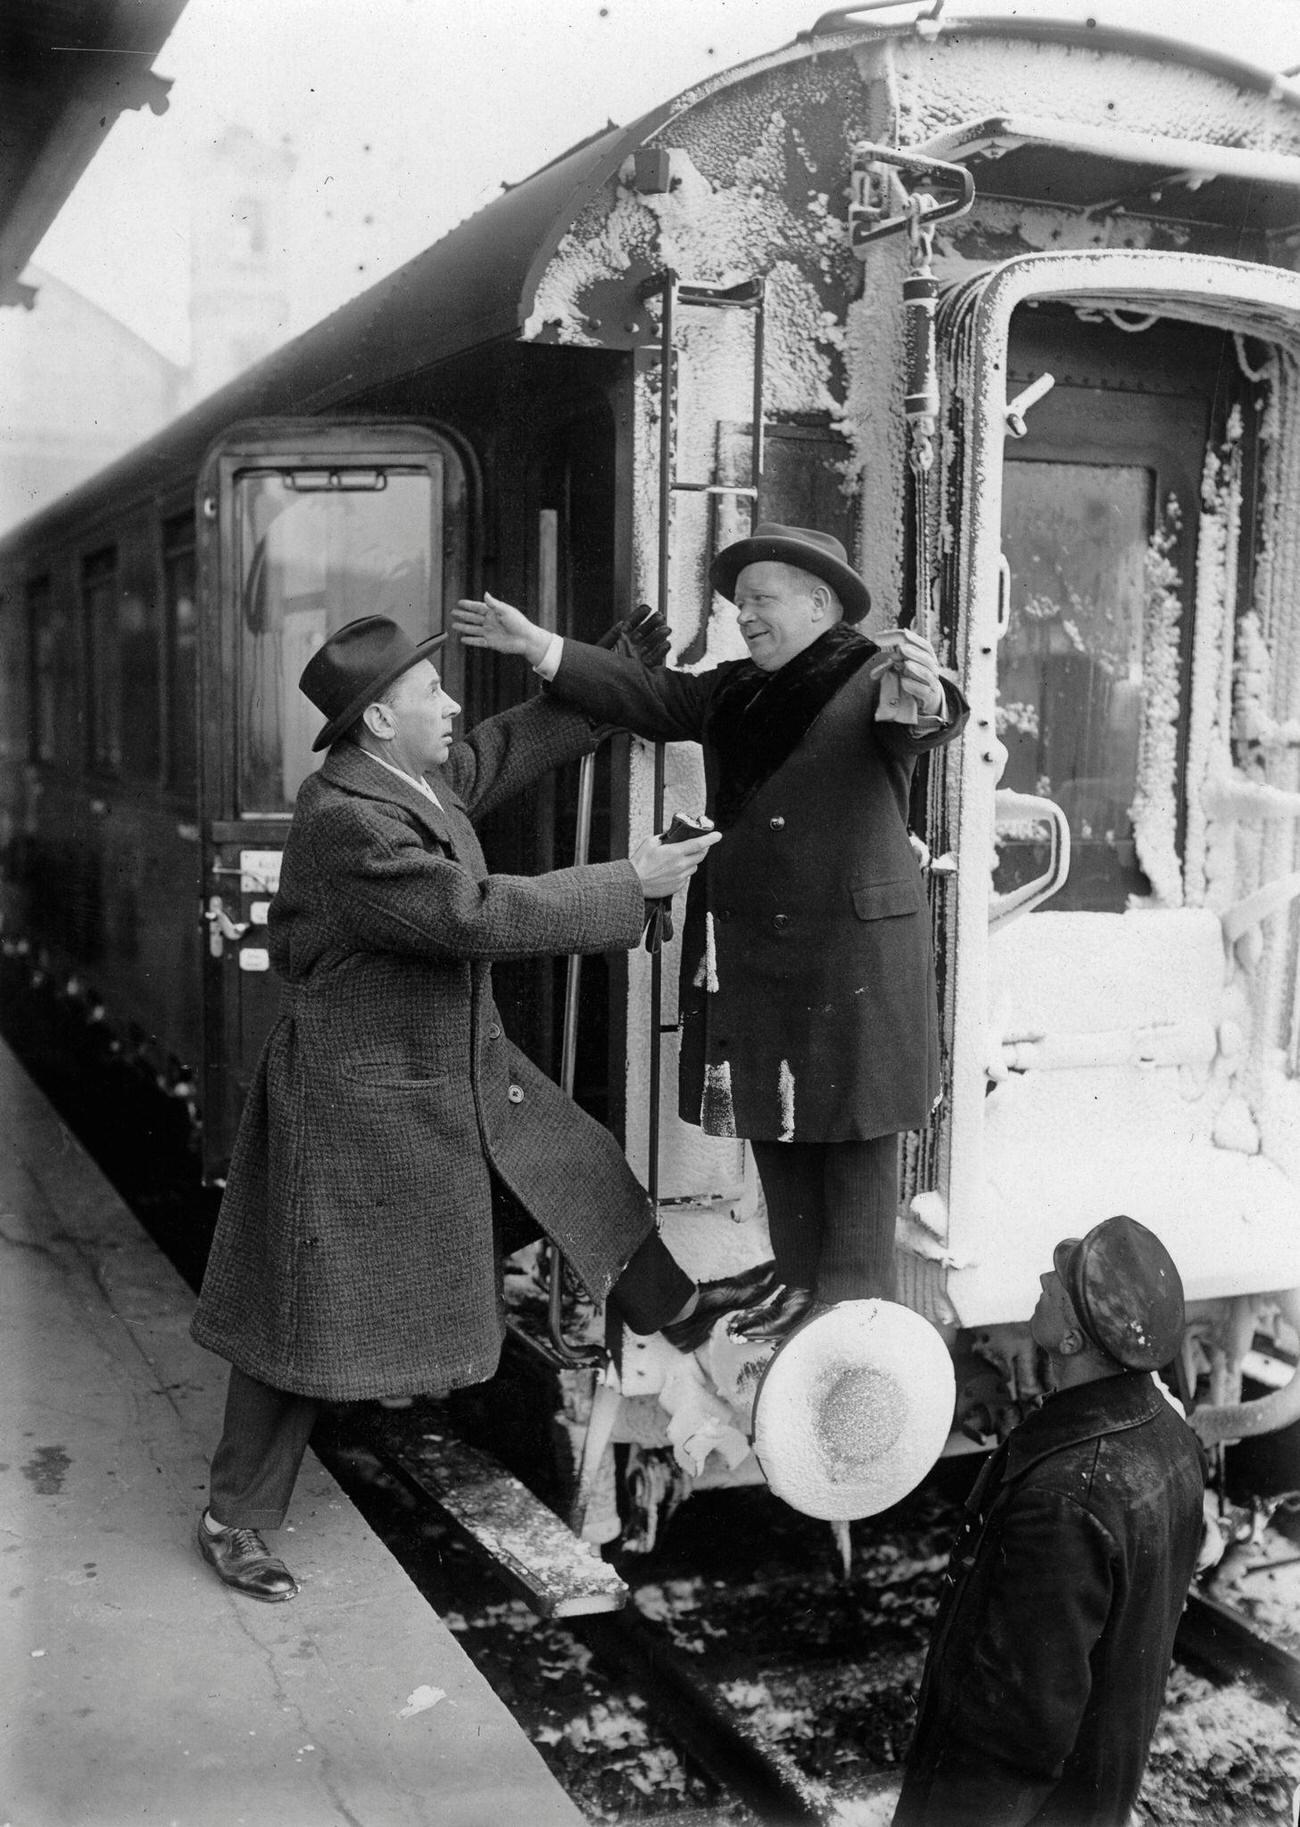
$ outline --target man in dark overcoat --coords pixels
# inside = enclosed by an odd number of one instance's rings
[[[713,587],[735,602],[749,657],[695,673],[656,668],[547,634],[497,600],[459,605],[452,622],[467,643],[523,654],[572,704],[651,739],[702,743],[709,817],[723,838],[688,893],[681,959],[680,1117],[712,1135],[748,1138],[763,1187],[777,1276],[791,1293],[769,1313],[765,1329],[787,1329],[815,1303],[894,1295],[899,1133],[927,1123],[941,1084],[934,968],[925,891],[908,830],[909,796],[918,755],[954,740],[966,718],[965,702],[920,634],[895,630],[874,643],[857,630],[871,599],[838,540],[810,529],[769,524],[719,553],[710,570]]]
[[[248,1095],[193,1327],[194,1338],[232,1363],[224,1433],[213,1462],[210,1504],[199,1526],[199,1548],[225,1582],[260,1599],[292,1598],[297,1586],[257,1532],[281,1524],[319,1402],[398,1397],[473,1384],[494,1374],[504,1333],[499,1254],[543,1232],[557,1244],[593,1296],[607,1296],[639,1332],[657,1331],[699,1303],[694,1286],[662,1245],[647,1197],[613,1139],[506,1039],[490,988],[491,961],[633,946],[645,925],[647,900],[684,885],[713,838],[673,847],[652,839],[629,858],[526,878],[489,874],[472,822],[553,768],[595,746],[594,724],[583,713],[538,699],[480,724],[465,741],[451,740],[456,712],[429,657],[445,636],[414,644],[394,621],[367,616],[332,635],[305,668],[301,688],[327,719],[314,746],[329,753],[299,792],[267,928],[271,962],[287,986]]]
[[[1175,1359],[1183,1332],[1183,1293],[1176,1267],[1154,1233],[1122,1215],[1058,1246],[1030,1325],[1032,1336],[1047,1355],[1056,1391],[994,1453],[974,1487],[952,1556],[920,1690],[917,1723],[892,1827],[1125,1827],[1139,1790],[1203,1530],[1203,1459],[1195,1436],[1149,1373]]]

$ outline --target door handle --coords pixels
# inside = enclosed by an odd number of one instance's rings
[[[1042,875],[1005,894],[992,894],[988,917],[991,926],[1033,909],[1059,890],[1068,877],[1070,865],[1070,830],[1064,810],[1052,799],[999,788],[995,794],[995,824],[1001,826],[1023,820],[1046,821],[1050,834],[1049,866]]]
[[[232,921],[225,909],[221,895],[212,895],[203,916],[209,927],[209,952],[212,957],[218,958],[223,955],[226,940],[237,941],[249,930],[249,923]]]

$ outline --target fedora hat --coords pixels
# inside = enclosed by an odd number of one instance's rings
[[[1175,1357],[1182,1339],[1185,1322],[1184,1292],[1179,1272],[1164,1244],[1155,1234],[1127,1215],[1117,1215],[1093,1227],[1082,1239],[1066,1238],[1055,1247],[1053,1262],[1084,1332],[1095,1344],[1128,1369],[1154,1370],[1165,1366]]]
[[[310,658],[299,679],[299,688],[327,720],[311,745],[314,752],[330,746],[395,679],[442,644],[448,637],[442,633],[414,643],[397,622],[383,616],[368,616],[351,621],[332,634]]]
[[[800,1513],[831,1521],[855,1520],[888,1509],[918,1485],[938,1459],[953,1424],[957,1388],[950,1354],[939,1332],[920,1315],[896,1303],[873,1299],[840,1302],[804,1324],[784,1341],[766,1367],[754,1399],[753,1448],[772,1491]]]
[[[869,593],[859,574],[849,565],[845,548],[837,538],[813,529],[761,522],[749,536],[721,550],[711,562],[709,577],[713,588],[732,601],[739,572],[751,564],[768,560],[786,563],[813,574],[831,586],[841,601],[846,622],[855,623],[865,619],[872,605]]]

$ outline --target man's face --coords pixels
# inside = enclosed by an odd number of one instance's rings
[[[815,576],[782,562],[762,561],[746,566],[738,575],[735,592],[739,628],[754,663],[764,672],[776,672],[826,632],[841,617],[832,594]]]
[[[1052,1269],[1040,1277],[1040,1295],[1030,1321],[1030,1334],[1036,1344],[1050,1353],[1058,1352],[1066,1332],[1081,1332],[1077,1315],[1059,1275]]]
[[[422,774],[432,767],[440,766],[447,760],[453,740],[452,724],[461,707],[443,689],[438,672],[428,659],[421,659],[400,676],[385,700],[395,729],[389,753],[393,762],[415,774]]]

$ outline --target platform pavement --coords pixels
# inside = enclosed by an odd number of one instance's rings
[[[0,1043],[0,1809],[0,1827],[529,1827],[580,1827],[583,1818],[452,1636],[315,1457],[308,1454],[287,1529],[275,1538],[303,1586],[295,1601],[268,1605],[227,1592],[199,1559],[192,1540],[224,1394],[225,1367],[188,1339],[193,1297],[13,1058]]]

